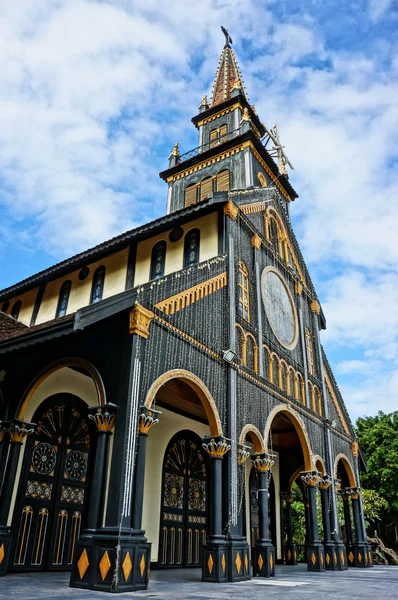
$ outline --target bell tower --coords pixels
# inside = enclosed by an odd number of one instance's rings
[[[274,130],[268,130],[259,118],[254,106],[250,104],[232,45],[232,40],[227,30],[222,27],[225,38],[225,42],[215,74],[210,101],[204,96],[198,110],[198,114],[191,119],[198,132],[198,147],[181,155],[177,142],[174,146],[169,157],[169,168],[159,174],[168,184],[167,214],[201,202],[217,191],[242,190],[273,185],[278,188],[286,202],[286,209],[290,201],[298,196],[289,183],[283,158],[276,164],[271,153],[266,149],[266,145],[271,139],[275,145],[280,142],[274,137]],[[273,146],[274,155],[278,147]]]

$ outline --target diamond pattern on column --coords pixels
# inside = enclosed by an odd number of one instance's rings
[[[330,558],[329,553],[326,553],[326,562],[328,566],[330,563]]]
[[[239,573],[240,575],[241,567],[242,563],[240,555],[240,553],[239,551],[236,555],[235,563],[238,575]]]
[[[314,552],[312,552],[311,559],[312,564],[315,565],[316,561],[316,557]]]
[[[223,574],[225,573],[226,565],[226,561],[224,553],[222,556],[221,563],[222,570]]]
[[[4,542],[0,547],[0,564],[2,563],[5,557]]]
[[[349,561],[352,563],[354,560],[354,556],[352,552],[351,550],[348,556]]]
[[[109,558],[108,551],[105,551],[103,555],[99,564],[99,568],[100,570],[102,580],[103,582],[108,573],[111,566],[111,563]]]
[[[125,581],[127,581],[130,575],[132,568],[132,563],[131,559],[130,554],[131,553],[127,552],[123,561],[122,566],[123,573]]]
[[[88,568],[89,564],[89,562],[87,553],[86,549],[84,549],[81,555],[77,564],[78,569],[80,578],[82,580]]]
[[[263,565],[263,561],[262,554],[259,554],[258,561],[258,565],[261,572]]]
[[[360,552],[358,554],[358,559],[361,564],[362,561],[362,556]]]
[[[209,557],[207,563],[208,569],[210,574],[212,573],[214,562],[211,554],[209,554]]]
[[[289,561],[291,560],[291,553],[290,548],[287,553],[288,562]]]
[[[345,560],[344,553],[345,552],[341,551],[341,561],[344,567],[345,564]]]
[[[273,556],[271,552],[269,561],[270,567],[271,572],[273,569]]]
[[[248,556],[246,552],[245,556],[244,561],[246,572],[248,569]]]
[[[323,567],[324,563],[324,557],[322,551],[320,554],[320,559],[322,567]]]
[[[142,554],[139,566],[140,570],[141,577],[143,577],[143,576],[145,569],[145,558],[144,554]]]

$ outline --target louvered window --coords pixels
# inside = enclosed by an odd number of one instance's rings
[[[196,204],[197,200],[197,185],[195,184],[193,185],[187,186],[186,190],[185,191],[185,206],[187,207]]]
[[[229,170],[224,170],[217,174],[217,191],[228,191],[230,188],[230,174]]]
[[[228,129],[226,123],[219,128],[219,135],[220,143],[221,143],[227,140],[227,133]]]
[[[201,183],[201,193],[200,198],[202,202],[207,196],[213,192],[213,187],[212,178],[208,178],[204,179]]]
[[[211,131],[210,132],[210,148],[214,147],[214,146],[218,145],[219,141],[218,140],[219,136],[219,132],[218,129],[216,129]]]

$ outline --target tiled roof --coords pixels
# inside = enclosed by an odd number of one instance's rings
[[[27,326],[18,321],[12,317],[0,311],[0,341],[19,335],[29,330]]]
[[[248,102],[248,100],[237,62],[236,56],[232,49],[229,45],[225,45],[221,54],[215,76],[210,103],[210,107],[220,104],[231,97],[233,88],[237,86]]]

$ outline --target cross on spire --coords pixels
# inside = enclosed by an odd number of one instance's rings
[[[222,26],[221,25],[221,29],[225,37],[225,47],[229,46],[234,43],[233,42],[231,38],[227,29]]]
[[[220,104],[231,97],[233,88],[240,89],[242,94],[248,99],[245,90],[235,54],[231,47],[232,40],[227,29],[221,27],[223,33],[225,37],[225,44],[221,54],[213,85],[212,96],[210,102],[210,107]]]

